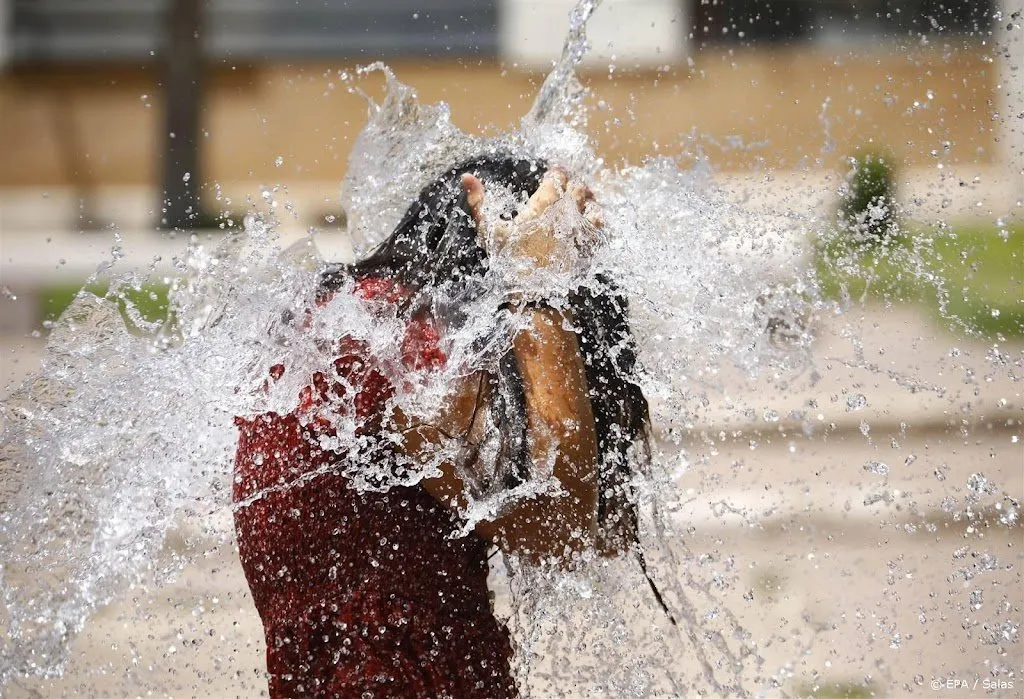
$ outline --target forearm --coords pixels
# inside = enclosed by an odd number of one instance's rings
[[[558,482],[560,493],[510,501],[494,520],[479,522],[476,530],[508,551],[537,555],[561,555],[566,549],[579,550],[592,541],[596,526],[597,496],[597,441],[580,351],[575,333],[567,329],[560,311],[543,308],[528,308],[523,311],[527,323],[514,339],[512,348],[523,382],[531,478],[551,476]],[[407,432],[406,453],[428,453],[431,447],[452,436],[469,437],[482,417],[479,406],[490,398],[486,384],[475,374],[465,379],[453,398],[449,412],[437,423],[431,426],[421,425]],[[453,463],[443,463],[440,476],[422,481],[425,488],[437,499],[454,507],[466,506],[466,487]],[[476,461],[467,468],[481,467]]]
[[[552,512],[552,517],[563,517],[567,525],[586,534],[593,532],[596,520],[597,498],[597,439],[582,358],[577,338],[560,311],[549,308],[526,308],[529,325],[514,338],[513,349],[523,381],[530,457],[535,469],[543,473],[544,467],[550,465],[552,474],[564,492],[557,512]]]

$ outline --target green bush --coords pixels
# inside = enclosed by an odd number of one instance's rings
[[[843,190],[837,216],[840,230],[860,244],[871,244],[890,239],[896,236],[899,224],[898,205],[895,193],[895,174],[892,157],[881,153],[863,152],[849,159],[851,168],[846,177],[846,185]]]

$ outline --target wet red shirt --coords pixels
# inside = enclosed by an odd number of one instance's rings
[[[343,458],[318,446],[326,428],[309,418],[333,391],[340,395],[347,389],[333,377],[318,373],[301,395],[299,408],[291,414],[266,413],[250,419],[238,418],[239,436],[233,492],[235,502],[258,496],[234,512],[242,566],[265,629],[271,697],[510,697],[516,694],[510,668],[511,648],[507,631],[493,616],[487,585],[487,545],[479,536],[452,537],[460,522],[421,487],[394,487],[385,492],[357,491],[344,476],[329,469]],[[373,368],[358,343],[343,339],[334,372],[357,390],[354,403],[358,424],[372,427],[393,388],[383,374]],[[403,345],[403,362],[409,370],[436,367],[445,361],[434,326],[427,318],[410,322]],[[360,284],[356,292],[365,298],[386,298],[395,291],[389,283],[371,279]]]

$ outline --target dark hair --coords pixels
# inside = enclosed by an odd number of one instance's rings
[[[636,502],[631,479],[638,464],[648,458],[649,411],[647,402],[636,381],[636,348],[628,322],[628,301],[609,276],[597,273],[591,283],[569,294],[569,304],[585,368],[589,397],[595,421],[599,456],[598,517],[602,540],[609,549],[638,543]],[[398,281],[410,295],[453,285],[464,285],[486,272],[486,254],[477,241],[477,233],[460,177],[470,172],[489,185],[500,184],[525,199],[535,192],[548,165],[542,161],[486,155],[452,167],[421,191],[390,237],[373,250],[368,257],[352,265],[329,265],[321,275],[321,290],[327,294],[342,287],[346,279],[376,277]],[[529,464],[526,428],[526,400],[522,376],[512,350],[500,359],[494,385],[496,420],[501,429],[500,457],[507,461],[508,487],[513,487],[527,477]],[[660,594],[647,572],[641,549],[637,548],[638,559],[660,605],[668,612]]]
[[[470,160],[449,169],[422,190],[416,200],[407,210],[392,235],[376,247],[369,256],[352,265],[332,265],[325,270],[320,281],[323,291],[334,291],[342,286],[346,278],[382,277],[397,281],[412,295],[424,287],[433,288],[482,275],[485,269],[486,253],[477,243],[475,226],[461,181],[462,174],[472,173],[488,184],[496,183],[525,198],[535,191],[547,166],[543,161],[484,156]]]

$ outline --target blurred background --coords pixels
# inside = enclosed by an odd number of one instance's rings
[[[783,277],[799,262],[816,268],[836,298],[856,301],[846,316],[817,320],[816,377],[787,383],[763,376],[753,386],[725,375],[707,410],[686,419],[684,447],[693,467],[680,479],[691,551],[739,561],[733,608],[753,631],[816,640],[812,654],[781,641],[768,655],[781,666],[779,684],[802,696],[932,695],[931,678],[1015,677],[1018,685],[986,694],[1021,696],[1021,576],[1019,508],[1024,482],[1021,385],[1024,361],[1024,37],[1021,0],[605,0],[588,27],[593,48],[580,75],[593,94],[588,129],[609,166],[618,167],[660,154],[705,168],[737,204],[772,222],[781,246],[752,262],[767,279]],[[217,239],[276,186],[286,237],[316,227],[337,256],[350,255],[338,190],[351,144],[365,122],[367,104],[344,79],[359,66],[382,59],[427,102],[446,101],[457,127],[496,134],[519,121],[563,43],[572,1],[549,0],[0,0],[0,381],[5,393],[40,361],[46,322],[55,318],[98,265],[115,255],[138,267],[168,268],[190,233]],[[857,279],[860,261],[837,272],[834,254],[813,242],[814,233],[839,228],[880,202],[899,212],[900,238],[913,241],[944,233],[926,255],[931,294],[909,282],[898,262],[871,262],[871,284]],[[245,624],[220,639],[226,655],[260,642],[237,569],[223,581],[192,574],[175,594],[187,602],[234,589]],[[121,662],[104,635],[124,634],[124,613],[111,612],[82,643],[81,662]],[[179,676],[205,664],[169,658],[161,632],[136,642],[160,659],[133,686],[157,686],[169,666]],[[209,696],[245,694],[259,657],[240,675],[214,674]],[[166,288],[154,287],[139,303],[144,313],[166,310]],[[161,608],[154,615],[173,628],[180,602]],[[209,614],[183,633],[197,636],[218,622]],[[979,531],[1001,562],[978,558]],[[74,686],[73,680],[43,688],[45,697]],[[122,685],[99,683],[92,690],[120,694]],[[360,85],[379,96],[379,76]]]
[[[426,102],[447,101],[457,126],[472,132],[503,130],[524,115],[563,41],[571,0],[324,0],[277,3],[266,0],[0,0],[0,224],[4,286],[24,302],[5,306],[2,328],[20,333],[31,329],[39,312],[38,279],[82,280],[108,252],[107,238],[63,235],[116,228],[127,238],[143,231],[218,228],[227,217],[237,221],[264,187],[286,185],[290,210],[282,225],[301,232],[311,225],[335,230],[345,222],[336,198],[348,151],[366,116],[366,102],[339,77],[370,61],[385,60]],[[1020,222],[1024,186],[1020,9],[1009,0],[608,0],[590,23],[592,51],[581,74],[594,95],[589,131],[612,167],[659,154],[708,163],[728,188],[778,214],[830,215],[852,157],[883,153],[893,168],[900,202],[914,221],[969,220],[989,227]],[[43,242],[61,233],[60,244]]]
[[[427,101],[448,101],[456,124],[465,129],[504,128],[522,116],[563,41],[568,0],[326,0],[277,3],[264,0],[4,0],[0,7],[0,102],[3,112],[0,172],[4,230],[57,225],[70,228],[178,226],[200,223],[178,213],[179,203],[216,213],[215,188],[250,193],[260,185],[286,182],[310,221],[331,210],[351,140],[364,122],[365,102],[339,82],[338,72],[383,59]],[[591,23],[592,52],[583,76],[602,105],[590,127],[610,163],[637,162],[651,153],[705,155],[717,170],[770,173],[831,171],[864,146],[891,151],[902,169],[932,171],[942,166],[955,174],[929,182],[936,211],[994,217],[1011,213],[1022,194],[1021,175],[1020,72],[1012,73],[1006,54],[1020,51],[1009,8],[991,0],[609,0]],[[49,195],[44,217],[33,200],[42,191]]]

